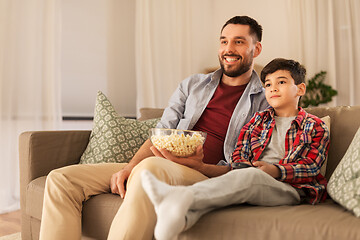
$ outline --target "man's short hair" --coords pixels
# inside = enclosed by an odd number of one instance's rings
[[[279,70],[286,70],[290,72],[292,78],[293,78],[296,85],[303,83],[305,83],[306,70],[304,66],[302,66],[299,62],[282,58],[276,58],[270,62],[265,66],[261,72],[261,80],[264,84],[265,82],[267,74],[271,74]]]
[[[263,30],[261,25],[259,25],[257,21],[247,16],[235,16],[227,21],[222,28],[221,31],[222,32],[225,27],[229,24],[235,24],[248,25],[250,28],[250,34],[255,36],[257,38],[254,40],[261,42],[262,38],[262,32]]]

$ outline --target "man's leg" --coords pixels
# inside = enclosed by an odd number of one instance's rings
[[[108,237],[108,239],[126,239],[135,240],[139,239],[144,240],[153,238],[155,223],[156,225],[156,216],[153,205],[150,201],[141,184],[141,172],[144,170],[148,170],[159,179],[171,185],[190,185],[208,178],[199,172],[187,167],[178,164],[166,159],[157,157],[150,157],[139,163],[133,170],[129,178],[127,185],[127,189],[124,201],[116,215],[112,223]]]
[[[269,175],[259,169],[251,168],[235,170],[221,176],[203,181],[187,187],[181,186],[169,186],[159,181],[146,171],[143,175],[143,184],[153,203],[157,209],[161,209],[156,228],[157,238],[162,239],[170,238],[179,234],[181,230],[178,226],[182,224],[186,217],[186,228],[190,228],[204,214],[213,209],[234,204],[248,203],[256,205],[271,206],[298,204],[300,201],[300,197],[297,191],[288,184],[277,181]],[[178,214],[166,214],[170,212],[175,212]]]
[[[40,234],[40,239],[48,240],[49,239],[81,239],[81,222],[82,202],[88,200],[90,196],[110,191],[110,180],[112,175],[122,169],[127,164],[123,163],[106,163],[104,164],[83,164],[73,165],[54,170],[47,176],[45,189]]]

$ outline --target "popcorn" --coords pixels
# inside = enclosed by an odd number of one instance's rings
[[[192,134],[188,134],[186,135],[183,133],[180,134],[172,133],[169,135],[151,135],[151,141],[157,149],[166,149],[174,155],[178,157],[187,157],[194,154],[198,146],[204,143],[205,137],[200,134],[196,132],[192,132]]]

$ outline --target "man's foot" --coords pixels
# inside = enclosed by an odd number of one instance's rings
[[[157,215],[157,221],[154,234],[157,240],[171,240],[177,238],[178,234],[182,232],[186,224],[186,214],[188,211],[193,200],[193,193],[184,186],[171,186],[158,180],[153,174],[146,170],[144,170],[141,174],[142,185],[149,198],[153,204]]]

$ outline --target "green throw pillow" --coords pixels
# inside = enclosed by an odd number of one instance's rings
[[[328,185],[328,192],[332,199],[350,211],[351,211],[358,217],[360,217],[360,128],[359,128],[352,141],[344,156],[336,168],[334,172],[330,178]]]
[[[88,145],[80,160],[80,164],[109,163],[129,162],[140,147],[148,138],[149,129],[154,128],[160,119],[158,118],[144,121],[140,121],[133,119],[127,119],[118,115],[114,108],[105,95],[99,91],[97,95],[94,117],[94,122]]]

